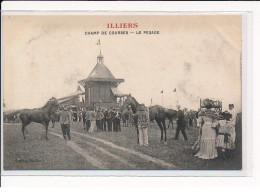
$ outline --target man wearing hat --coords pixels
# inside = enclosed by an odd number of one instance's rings
[[[72,122],[72,115],[68,109],[68,106],[65,106],[60,115],[60,122],[63,135],[63,136],[66,141],[67,137],[69,141],[71,138],[70,133],[70,129]]]
[[[128,104],[127,108],[129,112],[129,121],[133,126],[134,124],[133,115],[134,115],[130,104],[129,106]]]
[[[113,123],[114,127],[114,131],[119,132],[117,131],[121,131],[120,121],[121,119],[121,113],[120,113],[118,108],[115,108],[114,117],[114,122]]]
[[[145,110],[147,110],[144,104],[141,104],[140,107],[140,109],[137,114],[138,116],[138,122],[139,138],[139,145],[142,146],[147,146],[149,145],[148,140],[148,131],[149,117],[149,113]]]
[[[230,131],[231,135],[231,138],[233,143],[231,149],[227,150],[228,151],[227,154],[228,157],[233,157],[234,154],[233,151],[235,148],[235,143],[236,133],[235,129],[236,123],[237,113],[234,108],[234,104],[229,104],[229,110],[228,112],[232,115],[227,125],[228,125],[231,132]]]
[[[86,125],[86,131],[88,132],[90,128],[91,125],[90,120],[90,108],[88,107],[87,106],[85,115]]]
[[[108,131],[112,131],[112,111],[110,107],[107,112],[107,125]]]
[[[98,108],[96,119],[96,123],[98,131],[102,131],[103,128],[101,124],[101,121],[104,117],[103,113],[101,112],[101,108]]]
[[[104,131],[106,131],[107,121],[108,111],[106,109],[102,109],[102,114],[103,112],[104,117],[101,121],[102,129]]]
[[[94,132],[94,131],[96,124],[96,118],[97,114],[94,110],[94,109],[91,108],[89,112],[90,127],[89,131],[90,133]]]
[[[116,114],[116,109],[114,106],[111,112],[112,116],[112,131],[116,131],[117,133],[118,130],[116,120],[116,116],[115,118]]]
[[[182,134],[184,138],[185,141],[189,140],[188,139],[186,134],[185,129],[187,125],[185,118],[184,112],[180,110],[178,110],[177,115],[177,126],[175,135],[174,139],[177,140],[178,140],[179,134],[181,131],[182,133]]]

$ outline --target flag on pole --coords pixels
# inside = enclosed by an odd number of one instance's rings
[[[96,45],[100,45],[100,39],[99,39]]]
[[[176,88],[172,91],[175,92],[176,92]]]
[[[163,89],[162,91],[159,93],[163,93]]]

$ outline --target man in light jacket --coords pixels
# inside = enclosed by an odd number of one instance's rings
[[[72,122],[72,115],[70,111],[69,111],[67,106],[65,106],[60,115],[60,122],[63,135],[65,141],[68,138],[69,141],[71,138],[70,133],[70,129]]]
[[[90,109],[89,114],[89,118],[91,125],[90,123],[90,127],[89,132],[92,133],[93,133],[96,126],[96,116],[97,116],[96,112],[92,109]]]
[[[140,106],[140,110],[138,112],[138,122],[139,138],[139,146],[147,146],[149,145],[148,140],[148,131],[149,117],[149,113],[147,112],[145,107],[144,104],[141,104]]]
[[[98,131],[102,131],[103,127],[102,126],[101,120],[104,118],[104,114],[101,112],[101,108],[98,108],[96,119],[96,123]]]

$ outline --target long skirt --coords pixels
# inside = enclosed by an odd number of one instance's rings
[[[211,124],[208,124],[204,123],[204,124],[202,127],[202,133],[200,141],[199,151],[198,152],[195,156],[202,159],[213,159],[217,157],[218,157],[218,153],[216,147],[216,131],[213,129]]]

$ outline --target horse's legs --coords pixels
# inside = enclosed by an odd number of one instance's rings
[[[47,123],[45,124],[46,132],[46,140],[48,140],[48,127],[49,123]]]
[[[165,120],[162,120],[162,123],[165,137],[165,142],[167,142],[166,129],[166,127]]]
[[[23,122],[22,124],[22,131],[24,139],[25,140],[26,140],[25,133],[24,134],[25,126],[26,126]]]
[[[139,131],[137,121],[134,121],[134,125],[137,133],[137,144],[141,143],[139,141]]]
[[[168,127],[169,129],[171,123],[172,126],[172,130],[173,128],[173,120],[169,120]]]
[[[161,120],[155,119],[161,131],[161,140],[159,141],[163,141],[163,127],[160,121]]]
[[[84,119],[83,122],[83,129],[86,130],[86,126],[85,128],[86,125]]]

